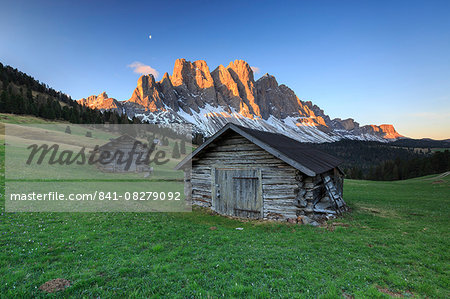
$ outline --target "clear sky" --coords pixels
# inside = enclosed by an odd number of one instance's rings
[[[301,100],[310,100],[321,107],[330,117],[353,118],[362,125],[392,123],[402,135],[416,138],[429,137],[439,139],[450,139],[450,1],[397,1],[276,1],[74,1],[10,1],[0,0],[0,62],[13,66],[58,90],[62,91],[77,99],[105,91],[112,97],[122,100],[130,98],[139,76],[130,65],[143,65],[141,69],[158,71],[160,79],[165,72],[172,73],[175,59],[206,60],[211,70],[236,59],[243,59],[258,69],[257,78],[267,72],[294,90]]]

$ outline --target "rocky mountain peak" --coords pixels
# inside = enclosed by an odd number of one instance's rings
[[[383,137],[389,139],[396,139],[402,137],[404,137],[398,133],[395,129],[393,125],[389,124],[383,124],[379,126],[381,131],[385,134]]]
[[[189,89],[208,88],[213,86],[213,81],[206,61],[202,60],[198,60],[193,63],[184,59],[177,59],[175,63],[173,73],[171,77],[172,84],[175,86],[179,86],[185,84]]]
[[[218,100],[218,104],[222,105],[226,105],[227,98],[230,102],[231,106],[235,108],[239,106],[240,99],[238,86],[236,82],[231,75],[228,69],[223,66],[224,65],[219,65],[211,74],[214,82]]]
[[[137,86],[133,93],[131,97],[127,102],[130,103],[134,103],[134,105],[138,105],[144,109],[145,111],[148,110],[152,112],[156,111],[159,108],[163,108],[164,105],[161,99],[161,95],[159,91],[159,87],[155,80],[154,75],[148,74],[150,75],[143,75],[138,79]]]
[[[353,130],[359,128],[359,123],[355,122],[354,119],[350,118],[342,120],[339,118],[337,118],[333,120],[334,126],[339,129],[346,130]]]
[[[241,81],[250,81],[254,82],[254,76],[253,71],[250,66],[246,61],[242,60],[236,60],[234,61],[229,63],[228,67],[227,68],[232,71],[239,77]]]
[[[300,100],[292,89],[283,84],[279,84],[274,76],[267,73],[256,81],[250,65],[245,60],[236,60],[229,63],[227,67],[220,65],[211,72],[205,60],[199,60],[192,62],[185,59],[176,59],[172,75],[165,73],[158,83],[152,75],[145,75],[138,78],[137,86],[128,100],[121,102],[108,98],[106,92],[80,100],[80,104],[104,110],[115,110],[121,113],[125,111],[129,117],[136,116],[148,122],[166,122],[171,121],[192,123],[203,133],[207,135],[212,134],[228,122],[232,122],[258,129],[284,133],[299,140],[316,142],[333,141],[343,138],[370,140],[398,139],[401,135],[396,132],[392,125],[373,125],[360,127],[353,119],[331,119],[323,110],[311,102]]]
[[[267,88],[278,88],[278,83],[275,77],[267,73],[261,77],[257,80],[258,84],[264,85]]]
[[[214,86],[214,82],[211,75],[209,68],[205,60],[198,60],[193,63],[193,67],[195,68],[195,76],[196,82],[199,88],[203,89],[206,88],[210,88]]]
[[[192,64],[184,59],[176,59],[172,75],[170,78],[174,86],[178,86],[183,84],[183,80],[187,75],[188,69],[190,69]]]
[[[106,92],[104,91],[100,94],[99,94],[97,98],[100,100],[103,100],[109,98]]]
[[[162,78],[162,81],[169,80],[170,80],[170,77],[168,73],[166,72],[165,72]]]
[[[132,98],[135,97],[139,97],[137,98],[143,99],[150,96],[154,94],[154,92],[157,87],[155,79],[150,73],[149,75],[144,75],[139,78],[137,83],[137,87],[134,92]]]
[[[239,96],[242,100],[239,104],[239,113],[245,117],[252,119],[255,117],[261,117],[261,113],[259,105],[256,102],[256,91],[254,78],[252,69],[248,63],[242,60],[235,60],[234,62],[230,62],[227,68],[232,78],[236,82],[239,92]]]
[[[93,109],[106,110],[114,110],[119,111],[121,106],[119,102],[115,99],[111,98],[109,98],[106,92],[103,92],[98,95],[92,95],[86,98],[83,98],[76,101],[81,105],[86,106]]]
[[[140,87],[144,90],[146,90],[153,87],[154,86],[156,82],[154,76],[151,74],[147,74],[149,75],[143,75],[138,79],[137,86]]]

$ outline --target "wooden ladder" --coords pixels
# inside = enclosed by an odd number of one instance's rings
[[[342,197],[337,190],[335,185],[329,175],[322,175],[322,178],[324,182],[325,187],[330,198],[335,204],[336,209],[339,214],[343,214],[341,213],[345,211],[345,203]]]

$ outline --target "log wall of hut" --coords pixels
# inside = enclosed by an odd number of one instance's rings
[[[259,171],[262,201],[262,216],[257,218],[284,220],[307,216],[314,220],[329,214],[333,211],[325,209],[333,204],[327,197],[327,192],[323,180],[323,175],[331,175],[334,182],[342,179],[339,171],[332,170],[325,174],[310,177],[306,176],[296,169],[236,133],[231,133],[225,138],[220,138],[212,143],[199,157],[195,157],[192,161],[192,169],[185,172],[185,193],[187,197],[193,204],[215,209],[213,202],[217,192],[214,171],[218,169],[254,169]],[[328,203],[323,203],[320,210],[315,206],[325,198]]]

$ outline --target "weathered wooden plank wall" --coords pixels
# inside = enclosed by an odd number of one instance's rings
[[[264,218],[295,218],[297,208],[293,205],[296,199],[297,189],[297,182],[295,176],[297,170],[263,150],[243,137],[237,134],[219,140],[208,148],[201,157],[193,160],[190,184],[192,187],[192,199],[194,204],[208,207],[212,207],[212,194],[213,188],[212,184],[213,180],[211,174],[213,168],[248,169],[261,169],[261,182],[263,202],[263,208]]]

